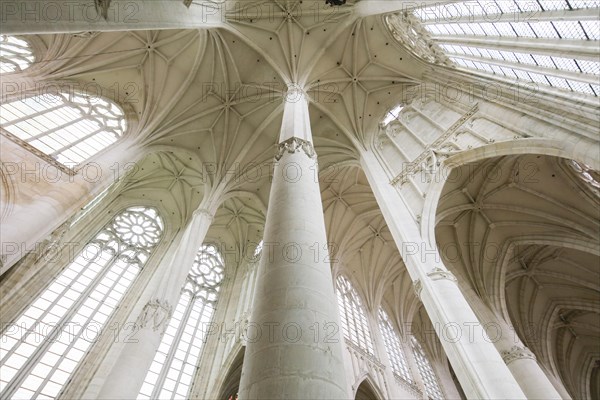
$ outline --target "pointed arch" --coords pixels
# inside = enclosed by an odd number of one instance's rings
[[[236,400],[239,388],[245,352],[245,347],[241,346],[235,354],[235,356],[231,362],[226,364],[224,369],[226,373],[221,384],[218,392],[219,394],[218,399],[229,400]]]
[[[360,384],[358,385],[354,395],[354,400],[382,400],[386,398],[382,393],[378,386],[373,379],[370,374],[365,374],[362,378],[361,376]]]
[[[2,134],[46,161],[61,169],[69,171],[114,143],[123,136],[127,128],[125,112],[116,103],[100,96],[72,91],[69,92],[58,90],[53,93],[38,93],[0,105],[0,130]]]
[[[600,170],[600,162],[597,157],[595,147],[583,142],[568,142],[551,139],[537,139],[532,138],[506,141],[483,146],[461,152],[445,160],[434,177],[432,177],[430,186],[426,196],[422,214],[421,231],[422,237],[432,245],[436,243],[435,238],[436,216],[441,194],[448,179],[450,170],[469,163],[505,155],[514,155],[535,154],[553,156],[567,159],[571,159],[584,164],[595,170]]]

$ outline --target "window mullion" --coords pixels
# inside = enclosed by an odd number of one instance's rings
[[[49,155],[51,156],[55,156],[71,148],[88,139],[89,138],[94,136],[102,132],[103,131],[101,128],[83,137],[76,140],[61,148],[56,150]]]
[[[69,334],[70,342],[58,360],[54,365],[38,389],[36,396],[40,393],[46,384],[50,379],[60,364],[67,356],[70,350],[74,347],[76,342],[82,337],[84,331],[91,321],[96,313],[103,303],[102,301],[98,301],[98,303],[81,328],[77,333],[73,335]],[[95,291],[97,287],[104,278],[112,269],[116,263],[115,261],[119,259],[117,254],[111,262],[104,267],[104,272],[98,275],[98,281],[94,280],[90,286],[91,292]],[[90,292],[84,300],[83,298],[81,302],[76,311],[71,317],[71,318],[79,312],[82,304],[90,298]],[[104,301],[111,291],[110,290],[106,292],[103,298]],[[118,280],[115,281],[110,289],[112,290],[117,284]],[[125,272],[125,268],[120,276],[121,278]]]
[[[12,395],[14,391],[20,387],[23,381],[27,377],[31,370],[43,355],[47,349],[51,345],[50,341],[46,341],[35,349],[34,352],[21,368],[17,374],[8,384],[3,392],[3,397],[8,397]],[[83,275],[86,269],[94,261],[89,261],[69,284],[54,300],[47,308],[37,319],[30,329],[23,336],[12,348],[9,352],[1,361],[2,366],[18,348],[23,343],[28,339],[30,335],[37,335],[36,329],[41,326],[41,322],[50,312],[53,308],[70,288],[70,287],[79,277]],[[50,331],[46,337],[54,337],[58,326],[62,325],[72,312],[68,312],[62,317],[54,328]],[[77,302],[81,302],[85,294],[85,291],[78,296]],[[44,292],[38,298],[42,296]]]
[[[70,288],[71,285],[81,276],[82,276],[86,269],[91,263],[93,261],[89,261],[75,277],[69,282],[69,286],[65,286],[63,290],[43,312],[38,318],[32,326],[26,331],[25,335],[22,335],[23,339],[18,341],[5,356],[5,357],[0,360],[0,364],[3,364],[18,347],[19,343],[24,342],[27,336],[34,333],[35,329],[39,324],[42,319],[48,315],[50,311],[58,302]],[[34,302],[42,296],[50,285],[48,285],[36,299],[25,311],[25,313]],[[13,324],[17,322],[21,317],[20,315],[13,323]],[[7,330],[11,325],[10,323],[7,327]],[[81,293],[78,299],[81,298]],[[63,270],[61,274],[65,271]],[[60,277],[60,274],[57,276]],[[65,270],[68,268],[67,266]]]
[[[198,313],[198,319],[195,326],[193,328],[193,335],[189,344],[188,345],[188,349],[185,355],[183,362],[182,367],[179,372],[177,382],[178,386],[186,364],[191,352],[191,347],[195,339],[197,339],[197,334],[202,323],[202,316],[204,312],[209,305],[208,302],[201,298],[196,297],[193,303],[195,307],[197,301],[201,301],[202,305],[201,309]],[[196,371],[199,362],[204,348],[204,336],[200,338],[203,344],[200,349],[196,363],[194,366],[194,371]],[[188,393],[193,383],[193,380],[188,388]],[[173,393],[176,394],[176,388]]]
[[[78,332],[72,337],[71,342],[64,351],[40,387],[40,391],[57,369],[60,364],[66,357],[69,352],[74,346],[75,344],[82,336],[86,327],[92,322],[99,309],[105,302],[107,298],[112,292],[114,288],[119,282],[128,269],[124,268],[123,269],[118,278],[114,282],[107,292],[103,295],[102,300],[99,300],[96,306],[87,318],[86,321]],[[105,272],[99,276],[99,280],[95,283],[91,292],[94,292],[105,277],[113,268],[116,264],[115,260],[118,260],[119,256],[118,254],[111,263],[105,267]],[[89,294],[82,303],[86,300],[90,298]],[[86,355],[89,350],[89,347],[85,352]],[[90,346],[91,347],[93,345],[93,341]],[[79,312],[79,306],[77,310]],[[99,333],[101,333],[101,329]]]
[[[73,125],[80,122],[85,120],[85,118],[81,117],[75,120],[69,121],[66,122],[66,123],[43,132],[39,134],[26,139],[25,140],[26,142],[30,142],[50,135],[54,133],[59,130],[69,126],[69,125]]]
[[[49,108],[34,112],[18,118],[9,122],[6,122],[1,125],[5,126],[9,126],[18,124],[26,121],[43,115],[60,109],[65,106],[61,104],[58,105],[50,108]]]
[[[16,390],[20,388],[23,382],[30,374],[32,370],[46,353],[50,346],[54,344],[54,340],[44,340],[27,361],[21,368],[19,372],[7,386],[5,390],[2,394],[4,398],[8,398],[12,396]],[[83,303],[88,297],[108,270],[113,265],[117,258],[117,254],[113,254],[108,263],[103,267],[101,271],[81,294],[76,302],[58,322],[56,325],[45,338],[52,338],[63,329],[65,322],[71,319],[77,312]],[[39,389],[43,388],[47,380],[48,375]],[[62,296],[58,296],[53,304],[60,300]],[[35,325],[39,324],[40,320],[39,318]],[[81,270],[83,274],[84,269]],[[91,264],[90,262],[87,266]]]
[[[190,299],[187,306],[184,314],[183,314],[178,328],[171,343],[169,350],[166,355],[165,361],[156,382],[152,393],[151,398],[157,398],[162,390],[167,375],[177,350],[177,344],[181,337],[186,326],[194,304],[194,299],[190,294]],[[182,297],[185,293],[182,290]]]

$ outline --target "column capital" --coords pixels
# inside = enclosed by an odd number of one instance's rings
[[[281,159],[286,152],[292,154],[297,152],[302,151],[311,159],[316,158],[316,153],[313,146],[311,142],[297,137],[292,137],[280,143],[279,142],[277,154],[275,156],[275,160],[278,161]]]
[[[456,277],[449,271],[448,270],[437,267],[436,267],[426,274],[430,279],[434,281],[441,280],[449,280],[455,282],[457,281]]]
[[[413,281],[413,285],[414,289],[416,295],[419,300],[421,299],[421,292],[423,287],[422,283],[420,279],[418,279]]]
[[[214,213],[209,210],[205,208],[198,208],[193,212],[193,216],[205,216],[211,221],[212,221],[214,217]]]
[[[525,346],[512,346],[510,350],[506,350],[501,352],[502,357],[507,365],[514,361],[521,359],[529,359],[536,360],[536,356]]]
[[[147,326],[151,326],[154,332],[158,331],[162,333],[166,328],[169,320],[172,314],[173,308],[166,300],[156,299],[156,298],[149,301],[144,307],[135,324],[138,329],[144,328]]]

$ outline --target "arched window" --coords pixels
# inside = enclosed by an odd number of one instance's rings
[[[126,129],[124,113],[116,104],[100,97],[60,92],[56,94],[44,94],[14,101],[0,105],[0,127],[3,134],[50,162],[57,162],[62,166],[72,167],[84,161],[118,140]]]
[[[144,381],[137,399],[161,399],[186,398],[194,376],[203,345],[206,339],[205,332],[212,318],[224,273],[224,262],[217,248],[211,245],[203,245],[197,254],[190,272],[182,289],[181,296],[162,339],[161,343]]]
[[[442,400],[443,398],[436,376],[423,348],[414,335],[411,339],[411,344],[416,363],[425,386],[426,393],[429,399],[434,400]]]
[[[403,105],[397,105],[397,106],[390,110],[385,116],[383,120],[383,125],[386,126],[391,122],[396,119],[398,119],[399,116],[404,107]]]
[[[410,383],[413,382],[406,359],[404,352],[402,349],[400,338],[394,329],[392,323],[387,314],[381,307],[379,310],[379,325],[384,341],[387,354],[390,360],[393,372],[406,381]]]
[[[600,195],[600,173],[594,170],[590,167],[583,163],[578,162],[570,159],[569,164],[572,169],[579,177],[581,179],[589,185],[589,186],[596,195]]]
[[[368,321],[358,294],[350,282],[344,276],[339,276],[336,281],[336,290],[341,317],[343,331],[346,338],[369,354],[374,355],[374,349]]]
[[[261,240],[256,247],[253,254],[253,259],[258,260],[259,260],[262,253],[263,245],[263,240]]]
[[[155,208],[131,207],[120,213],[97,234],[62,272],[32,303],[15,322],[5,329],[0,340],[1,345],[0,360],[0,397],[5,399],[56,398],[75,369],[95,341],[98,335],[133,281],[146,262],[162,235],[163,223]]]
[[[24,40],[14,36],[0,35],[0,73],[6,73],[22,71],[29,67],[34,60],[34,55],[28,43]]]

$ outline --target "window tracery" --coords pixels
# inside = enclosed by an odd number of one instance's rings
[[[186,398],[191,387],[197,366],[206,337],[206,331],[212,319],[224,275],[224,260],[215,246],[211,245],[203,245],[198,252],[181,292],[181,296],[162,339],[157,352],[138,395],[138,399],[158,398],[163,399]]]
[[[0,396],[6,399],[42,398],[56,398],[78,365],[99,336],[105,324],[119,304],[131,284],[144,266],[161,236],[164,228],[162,220],[156,209],[145,207],[130,207],[117,215],[87,244],[75,258],[10,326],[5,329],[0,340]],[[132,229],[137,226],[144,226],[144,232],[135,233],[136,240],[132,240]]]
[[[400,114],[404,108],[404,106],[402,105],[397,105],[397,106],[390,110],[385,116],[383,120],[383,126],[387,126],[390,122],[399,118]]]
[[[117,105],[110,101],[102,98],[88,95],[60,92],[54,94],[48,93],[17,100],[0,105],[0,127],[3,134],[51,163],[71,169],[117,141],[125,132],[126,122],[124,113]]]
[[[14,36],[4,35],[0,35],[0,74],[15,72],[20,72],[28,68],[34,61],[34,56],[31,47],[27,41]]]
[[[583,181],[587,183],[592,190],[596,195],[600,196],[600,173],[594,170],[590,167],[585,164],[572,160],[571,159],[568,163],[571,168],[579,177]]]

